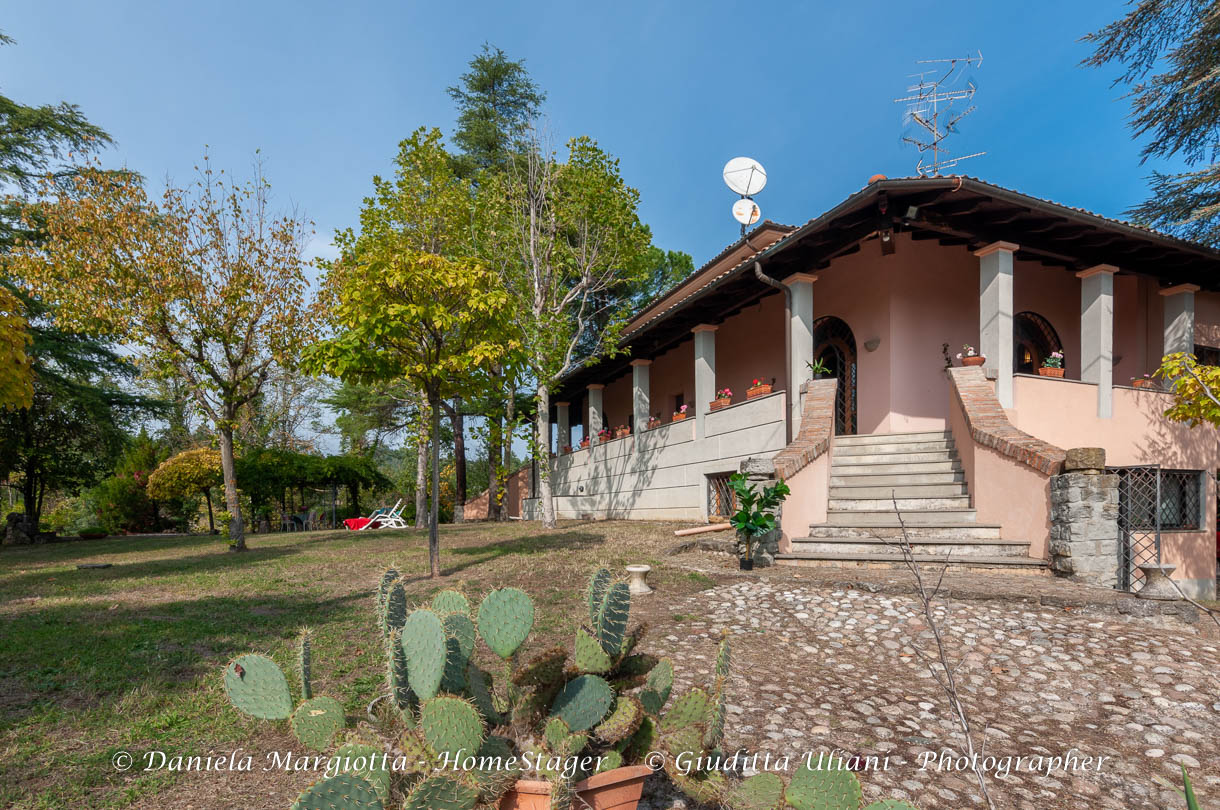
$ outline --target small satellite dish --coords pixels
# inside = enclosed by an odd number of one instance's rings
[[[753,200],[744,198],[735,202],[732,207],[732,212],[733,216],[738,222],[744,226],[754,225],[760,218],[761,212],[759,207]]]
[[[723,170],[723,178],[727,186],[735,192],[743,196],[748,197],[760,192],[766,185],[767,179],[766,173],[762,165],[752,158],[744,157],[736,157],[727,162]]]

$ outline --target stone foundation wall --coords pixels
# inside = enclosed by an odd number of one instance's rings
[[[1051,569],[1055,574],[1091,584],[1117,587],[1119,533],[1118,528],[1118,476],[1087,471],[1066,473],[1050,477],[1051,516],[1050,543]]]

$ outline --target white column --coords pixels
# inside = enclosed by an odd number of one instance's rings
[[[555,402],[557,414],[557,445],[556,452],[562,454],[564,446],[571,446],[570,414],[568,402]]]
[[[587,386],[588,414],[587,419],[590,441],[590,446],[599,443],[598,435],[602,427],[603,394],[604,384],[592,384]]]
[[[633,433],[637,448],[641,445],[643,432],[647,427],[650,414],[650,370],[651,360],[643,359],[631,360],[633,379]]]
[[[1081,280],[1081,345],[1080,350],[1081,380],[1098,385],[1097,402],[1097,413],[1100,418],[1111,418],[1113,409],[1113,276],[1119,268],[1109,265],[1099,265],[1076,273]]]
[[[997,397],[1002,407],[1013,408],[1013,255],[1020,247],[1014,243],[999,241],[974,252],[979,259],[980,283],[979,312],[979,353],[985,357],[987,367],[995,370],[997,375]]]
[[[1191,284],[1181,284],[1160,290],[1159,294],[1164,297],[1163,306],[1163,342],[1162,355],[1180,352],[1193,354],[1195,326],[1194,294],[1200,290],[1199,286]]]
[[[787,278],[784,283],[791,289],[791,308],[788,314],[789,350],[788,390],[787,394],[792,436],[796,436],[799,429],[801,412],[799,390],[801,384],[812,377],[808,366],[813,361],[813,284],[818,278],[816,274],[796,273]]]
[[[717,326],[703,324],[693,328],[694,337],[695,389],[696,439],[705,438],[705,419],[711,401],[715,395],[716,384],[715,363],[715,333]]]

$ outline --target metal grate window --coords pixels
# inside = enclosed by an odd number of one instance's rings
[[[709,518],[715,517],[728,518],[737,510],[736,496],[728,482],[733,473],[715,473],[707,475],[708,485],[708,512]]]
[[[1136,472],[1124,471],[1123,515],[1127,529],[1135,531],[1153,530],[1168,531],[1197,530],[1202,526],[1203,475],[1200,471],[1162,470],[1147,467]]]

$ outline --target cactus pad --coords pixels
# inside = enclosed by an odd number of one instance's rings
[[[793,775],[786,792],[787,803],[795,810],[856,810],[862,802],[862,791],[857,777],[850,771],[838,769],[822,770],[814,770],[802,765]]]
[[[383,810],[383,803],[372,784],[367,780],[357,775],[345,773],[325,778],[317,782],[304,791],[292,805],[292,810]]]
[[[514,676],[513,681],[517,686],[538,688],[552,686],[561,682],[564,677],[564,668],[567,656],[566,651],[563,647],[553,647],[539,654],[534,658]]]
[[[408,616],[402,628],[401,645],[407,658],[409,683],[413,692],[423,701],[435,696],[442,682],[446,660],[446,638],[441,619],[428,609],[417,609]]]
[[[506,588],[491,591],[483,600],[478,611],[478,632],[490,649],[504,660],[511,658],[528,636],[534,622],[534,604],[525,592],[516,588]]]
[[[396,763],[396,767],[406,774],[421,774],[428,773],[435,769],[439,764],[438,760],[424,740],[419,728],[405,730],[399,739],[398,747],[402,754],[401,760]]]
[[[419,728],[432,751],[439,756],[447,755],[450,765],[460,756],[474,756],[482,745],[484,738],[484,728],[479,714],[475,707],[461,698],[449,696],[437,696],[421,704]]]
[[[607,672],[612,668],[613,662],[597,640],[590,635],[584,628],[580,626],[577,630],[573,658],[574,664],[580,672],[598,674]]]
[[[702,729],[696,726],[691,726],[664,733],[661,738],[664,748],[675,758],[688,758],[692,759],[699,756],[705,750],[702,741]]]
[[[677,699],[671,708],[661,719],[661,730],[665,732],[697,726],[705,726],[709,718],[709,710],[711,706],[711,700],[707,693],[697,687]]]
[[[502,723],[502,718],[493,700],[489,683],[491,677],[476,665],[471,663],[467,672],[467,690],[476,708],[483,717],[487,725],[493,727]]]
[[[312,698],[311,663],[311,646],[312,632],[307,628],[303,628],[299,636],[298,643],[298,673],[301,684],[302,700],[308,700]]]
[[[447,776],[432,776],[418,783],[407,796],[403,806],[404,810],[472,810],[478,802],[478,791],[473,787]]]
[[[659,661],[652,669],[639,696],[645,711],[654,716],[659,715],[669,698],[672,689],[674,677],[673,661],[667,658]]]
[[[723,795],[727,787],[723,774],[719,771],[711,771],[704,773],[683,773],[682,769],[678,768],[672,759],[667,758],[664,766],[667,774],[673,783],[688,796],[703,804],[714,806],[722,805]]]
[[[623,755],[618,751],[612,749],[605,752],[601,755],[598,767],[596,772],[601,773],[622,767],[624,763]]]
[[[707,723],[704,738],[704,746],[709,749],[715,749],[722,743],[727,715],[727,703],[724,688],[720,688],[711,696],[707,716]]]
[[[608,682],[596,675],[582,675],[567,683],[556,697],[551,709],[551,714],[564,720],[573,731],[586,731],[600,722],[606,715],[614,700],[614,693]]]
[[[586,595],[590,623],[595,624],[603,603],[606,590],[609,588],[612,578],[610,572],[602,567],[591,576]]]
[[[345,718],[342,706],[332,698],[323,696],[304,701],[291,716],[292,731],[298,740],[307,747],[317,751],[323,751],[328,748],[336,735],[345,726]]]
[[[655,724],[650,717],[643,717],[640,726],[633,736],[619,745],[623,751],[627,760],[641,760],[649,753],[657,749],[658,737]]]
[[[383,765],[383,751],[379,747],[362,743],[347,743],[339,748],[334,754],[340,763],[341,772],[348,773],[364,778],[374,787],[383,804],[388,804],[390,796],[391,782],[391,774]]]
[[[605,652],[613,659],[617,659],[623,654],[625,647],[626,633],[630,612],[630,592],[626,583],[616,583],[608,588],[604,595],[602,605],[593,627],[594,633]]]
[[[718,648],[718,652],[714,672],[714,678],[718,681],[722,681],[729,676],[731,661],[731,652],[728,632],[726,630],[725,634]]]
[[[400,631],[396,631],[390,638],[389,647],[389,684],[391,697],[395,705],[399,710],[406,711],[413,705],[413,695],[409,683],[408,662],[402,646]]]
[[[784,800],[784,782],[776,773],[762,772],[748,778],[734,786],[727,796],[727,804],[735,810],[781,810]]]
[[[384,616],[386,602],[389,590],[392,584],[400,578],[400,572],[394,567],[390,567],[383,573],[378,589],[378,605],[379,615]]]
[[[461,693],[467,690],[467,670],[476,644],[476,631],[473,623],[466,613],[453,612],[442,616],[442,622],[446,638],[446,658],[444,672],[442,678],[442,689],[447,692]]]
[[[407,596],[404,584],[400,580],[392,583],[387,593],[383,621],[383,634],[388,638],[394,631],[402,628],[407,617]]]
[[[266,656],[255,654],[245,654],[230,662],[225,669],[224,680],[225,689],[230,701],[236,709],[257,718],[268,720],[285,720],[292,714],[292,700],[286,678],[277,664]]]
[[[616,743],[633,735],[639,727],[644,715],[643,709],[638,700],[633,697],[624,695],[619,697],[610,715],[595,728],[594,732],[597,737],[608,743]]]
[[[442,617],[454,613],[460,613],[470,616],[471,608],[469,601],[461,592],[451,589],[441,591],[434,596],[431,606],[432,610]]]

